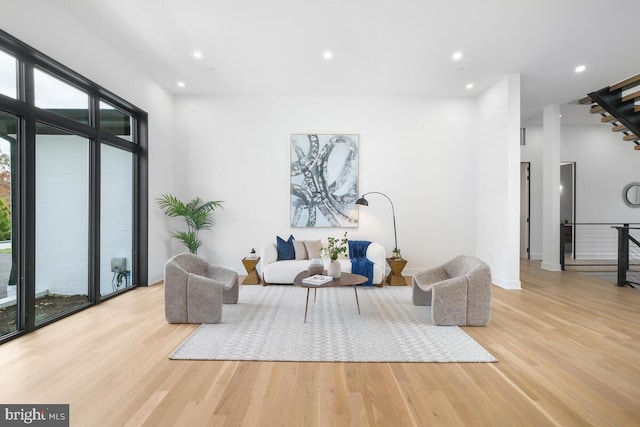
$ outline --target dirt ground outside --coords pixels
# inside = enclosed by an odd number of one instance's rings
[[[85,304],[88,300],[87,295],[73,295],[69,296],[61,295],[48,295],[36,299],[36,323],[48,318],[64,312],[78,306]],[[16,311],[17,305],[0,308],[0,336],[10,333],[16,330]]]

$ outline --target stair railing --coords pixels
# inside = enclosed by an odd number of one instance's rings
[[[618,231],[618,252],[617,269],[618,267],[617,282],[617,286],[629,286],[634,288],[640,285],[640,241],[630,234],[630,230],[640,230],[638,227],[630,227],[629,224],[623,224],[623,226],[612,227]]]
[[[640,241],[640,223],[623,223],[619,222],[597,223],[567,223],[560,223],[559,256],[560,265],[562,270],[569,268],[575,271],[598,271],[598,267],[602,268],[600,271],[614,271],[618,264],[619,240],[616,230],[617,227],[630,227],[629,236]]]

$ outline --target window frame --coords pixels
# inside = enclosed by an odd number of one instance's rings
[[[18,330],[14,333],[0,337],[0,344],[106,300],[139,286],[148,286],[148,114],[143,110],[5,32],[0,29],[0,49],[16,58],[17,68],[17,99],[0,94],[0,110],[18,117],[17,174],[11,178],[19,190],[16,205],[19,215],[11,220],[18,222],[19,232],[17,239],[19,291],[17,297],[19,317]],[[89,255],[88,259],[89,277],[89,305],[65,313],[35,326],[35,238],[35,203],[35,142],[37,121],[45,124],[90,139],[89,157]],[[100,149],[101,143],[133,153],[132,180],[133,184],[132,287],[101,297],[100,289]],[[88,112],[89,120],[87,125],[35,106],[34,85],[34,71],[35,67],[88,94],[89,98]],[[131,117],[131,142],[100,128],[100,104],[101,100]]]

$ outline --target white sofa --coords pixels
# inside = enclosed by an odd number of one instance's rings
[[[309,259],[301,260],[285,260],[277,261],[278,255],[276,244],[269,244],[262,247],[260,256],[261,262],[262,277],[265,284],[292,284],[296,275],[302,271],[307,270],[311,261]],[[385,276],[386,264],[386,256],[384,247],[380,244],[372,241],[367,248],[366,257],[373,262],[373,284],[378,286],[382,284]],[[343,272],[351,273],[351,259],[342,257],[339,261]]]

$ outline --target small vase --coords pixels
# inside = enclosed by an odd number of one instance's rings
[[[322,275],[324,270],[324,267],[322,263],[319,258],[316,258],[312,259],[309,265],[308,270],[310,275]]]
[[[329,264],[327,270],[327,274],[332,277],[336,279],[341,277],[341,267],[340,263],[336,260],[332,260]]]

